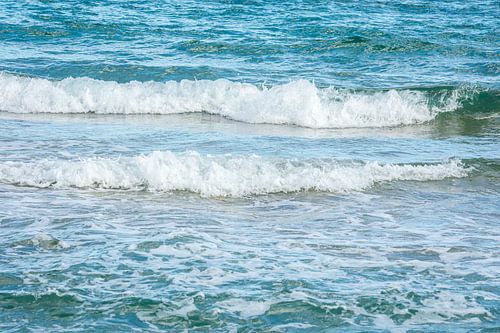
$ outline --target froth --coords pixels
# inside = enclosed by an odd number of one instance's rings
[[[18,113],[83,113],[92,112],[106,114],[166,114],[196,112],[203,112],[220,115],[234,120],[252,123],[286,124],[316,128],[369,127],[393,126],[420,123],[432,120],[438,113],[454,110],[459,106],[457,93],[448,94],[438,103],[431,103],[430,98],[425,92],[412,90],[393,90],[373,92],[358,92],[331,87],[320,89],[307,80],[300,80],[268,88],[245,83],[238,83],[222,79],[213,81],[207,80],[196,81],[142,82],[134,81],[122,84],[112,81],[103,81],[86,78],[68,78],[61,81],[50,81],[45,79],[22,77],[0,73],[0,110]]]
[[[465,177],[468,171],[455,159],[443,163],[414,165],[408,164],[382,164],[375,162],[340,162],[329,159],[304,160],[268,159],[254,155],[241,157],[226,155],[213,156],[190,152],[178,154],[157,151],[147,155],[112,159],[108,158],[94,158],[76,161],[56,160],[46,160],[35,162],[4,162],[0,164],[0,182],[27,186],[61,188],[73,187],[82,188],[163,191],[188,191],[198,193],[204,196],[242,196],[286,192],[308,191],[345,192],[363,190],[377,183],[405,180],[421,181],[438,180],[450,177]]]

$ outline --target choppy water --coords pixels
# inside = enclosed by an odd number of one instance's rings
[[[7,332],[235,331],[242,332],[387,332],[493,332],[500,329],[500,215],[499,30],[500,4],[496,1],[270,1],[157,1],[78,1],[24,2],[0,0],[0,285],[0,330]]]

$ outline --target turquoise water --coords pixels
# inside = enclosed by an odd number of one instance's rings
[[[85,1],[0,1],[0,285],[0,332],[166,332],[494,332],[500,330],[500,261],[499,240],[500,130],[499,31],[500,4],[496,1],[271,1]]]

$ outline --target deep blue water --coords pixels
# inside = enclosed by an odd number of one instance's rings
[[[496,1],[156,1],[0,1],[0,274],[0,332],[161,332],[165,331],[274,332],[494,332],[500,330],[499,192],[500,178],[500,45],[499,32],[500,3]]]

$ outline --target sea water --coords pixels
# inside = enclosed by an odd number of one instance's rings
[[[4,332],[161,332],[165,331],[222,332],[493,332],[500,329],[500,158],[499,3],[495,1],[153,1],[0,1],[0,330]]]

